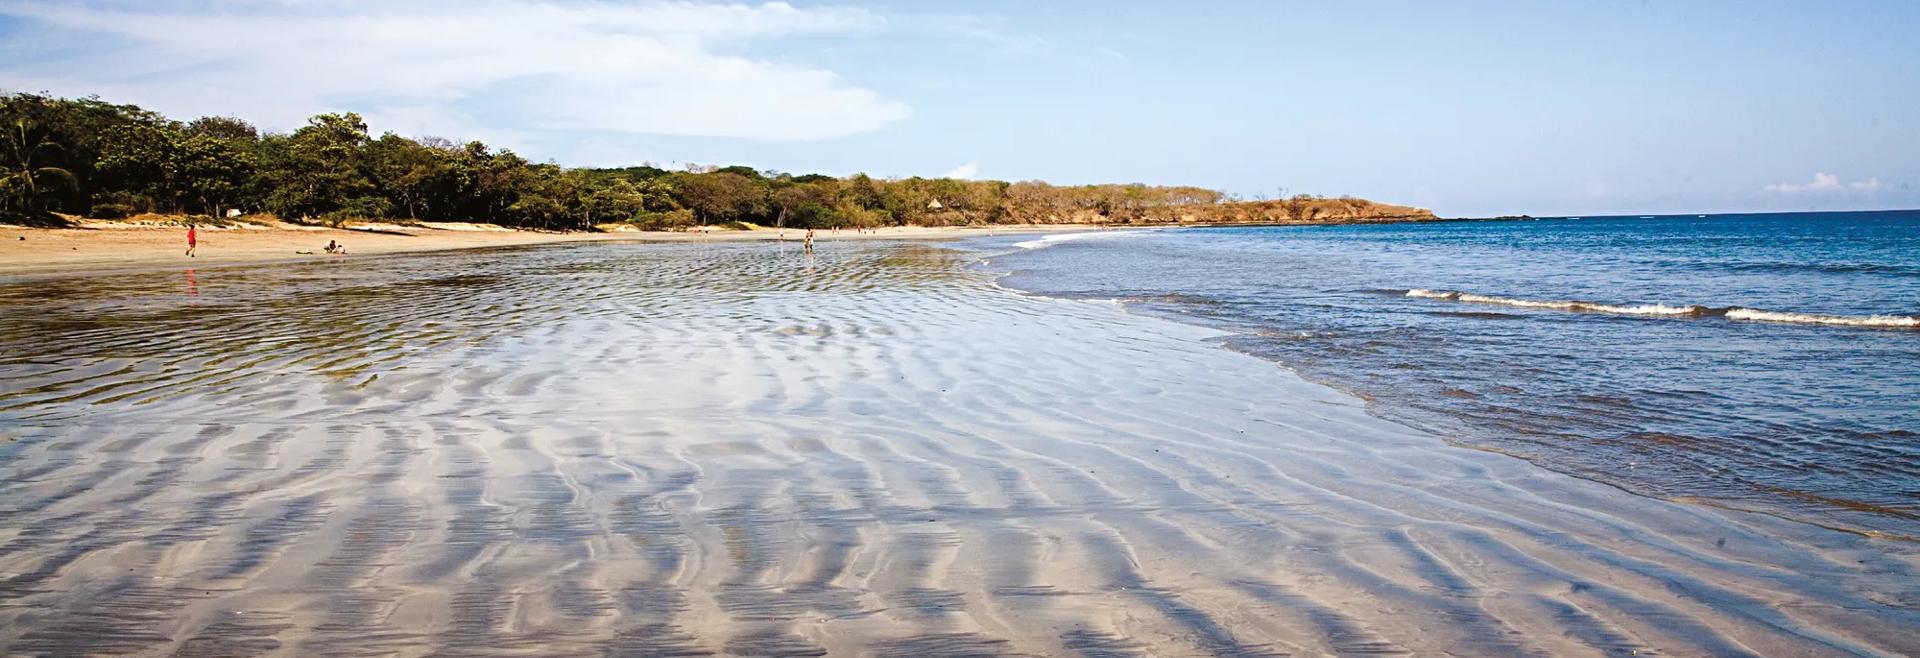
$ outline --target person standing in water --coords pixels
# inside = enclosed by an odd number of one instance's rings
[[[814,243],[815,233],[814,229],[810,228],[806,232],[804,238],[804,249],[806,254],[812,254],[814,247]]]
[[[187,247],[185,254],[190,257],[196,257],[197,239],[197,230],[194,224],[189,223],[186,237]]]

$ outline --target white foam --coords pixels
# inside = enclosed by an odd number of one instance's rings
[[[1534,300],[1500,297],[1443,290],[1414,289],[1407,291],[1406,296],[1518,307],[1589,312],[1596,312],[1631,315],[1697,315],[1706,311],[1702,306],[1673,306],[1657,304],[1650,304],[1623,306],[1571,300]]]
[[[1726,317],[1733,320],[1845,326],[1905,328],[1920,328],[1920,316],[1878,315],[1856,316],[1783,312],[1744,308],[1734,308],[1727,311]]]
[[[1536,300],[1500,297],[1444,290],[1410,289],[1405,296],[1527,308],[1644,316],[1688,317],[1723,314],[1718,310],[1698,305],[1679,306],[1660,304],[1616,305],[1574,300]],[[1785,312],[1735,307],[1725,311],[1723,315],[1730,320],[1846,326],[1903,328],[1920,328],[1920,317],[1895,315],[1877,315],[1855,316]]]
[[[1674,306],[1658,304],[1616,305],[1574,300],[1531,300],[1460,293],[1451,298],[1459,301],[1530,308],[1631,315],[1656,316],[1686,316],[1703,314],[1705,308],[1697,306]]]
[[[1015,243],[1015,247],[1031,250],[1055,246],[1064,242],[1104,237],[1108,238],[1136,236],[1151,232],[1150,230],[1130,230],[1126,231],[1091,231],[1046,235],[1036,239]]]
[[[1640,315],[1671,316],[1690,316],[1706,314],[1707,308],[1700,306],[1674,306],[1658,304],[1645,304],[1630,306],[1592,305],[1581,310],[1587,310],[1619,314]]]

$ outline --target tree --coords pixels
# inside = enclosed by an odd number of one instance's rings
[[[404,209],[409,220],[434,217],[436,199],[445,195],[447,188],[458,185],[447,153],[391,133],[387,133],[367,147],[371,177],[384,194],[396,207]]]
[[[0,126],[9,129],[23,118],[39,135],[40,140],[58,145],[40,154],[36,166],[60,168],[73,175],[74,182],[38,189],[38,208],[84,213],[96,198],[116,196],[126,190],[110,177],[97,176],[96,167],[107,141],[121,128],[131,126],[160,126],[172,123],[163,116],[136,106],[107,103],[96,98],[66,99],[25,93],[0,96]]]
[[[624,179],[617,178],[597,181],[585,181],[583,185],[584,191],[580,199],[580,209],[582,216],[582,227],[591,227],[597,223],[631,221],[646,210],[646,196],[636,184]]]
[[[43,131],[34,129],[25,119],[18,119],[6,130],[4,161],[0,161],[0,210],[15,209],[25,214],[34,214],[40,210],[38,202],[43,189],[54,183],[61,183],[77,188],[79,184],[77,177],[67,169],[43,164],[50,155],[60,149],[60,145],[46,140]]]
[[[527,174],[528,162],[508,149],[492,154],[483,143],[475,141],[468,143],[464,157],[473,179],[470,203],[475,204],[485,212],[491,222],[511,221],[507,211],[517,201],[522,180]]]
[[[209,215],[218,216],[226,208],[234,206],[247,191],[256,170],[252,156],[228,140],[208,134],[186,136],[177,143],[170,166],[172,187],[176,202],[202,210]]]
[[[194,120],[185,125],[184,132],[190,136],[203,136],[226,141],[247,143],[259,141],[260,136],[259,131],[251,124],[239,118],[220,116],[206,116]]]
[[[575,181],[554,165],[535,165],[514,170],[516,175],[512,180],[514,187],[514,200],[505,210],[509,215],[509,223],[548,229],[569,228],[570,206],[576,199]]]
[[[365,124],[358,114],[319,114],[288,138],[263,140],[263,149],[270,153],[267,182],[272,190],[267,198],[267,208],[284,217],[327,217],[335,221],[351,216],[384,216],[382,208],[391,208],[367,174],[366,147],[371,141]]]
[[[824,182],[798,184],[784,187],[773,194],[773,203],[777,210],[776,225],[802,228],[824,228],[842,225],[842,219],[832,206],[834,196]]]
[[[757,218],[766,212],[768,192],[766,188],[743,175],[731,172],[679,174],[676,189],[677,199],[685,207],[693,211],[698,221],[708,224],[730,221],[748,221]]]
[[[557,229],[579,229],[610,221],[662,226],[739,221],[812,227],[931,224],[1224,221],[1358,217],[1419,211],[1381,206],[1349,197],[1330,199],[1281,192],[1279,200],[1248,202],[1205,188],[1138,184],[1057,186],[1044,183],[915,178],[878,180],[862,173],[843,178],[732,166],[690,166],[673,172],[652,164],[614,169],[572,169],[529,162],[511,151],[435,138],[411,139],[388,133],[374,140],[358,114],[321,114],[291,134],[264,134],[242,119],[208,115],[184,124],[135,106],[31,94],[0,94],[0,132],[6,132],[0,172],[0,209],[89,210],[101,216],[144,210],[211,213],[237,206],[263,209],[288,218],[409,218],[417,220],[479,221]]]

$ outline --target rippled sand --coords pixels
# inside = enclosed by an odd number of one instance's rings
[[[199,655],[1356,655],[1920,655],[1920,564],[1915,547],[1749,515],[1639,498],[1493,454],[1464,450],[1368,416],[1356,401],[1210,343],[1203,330],[1129,315],[1114,305],[1025,297],[995,286],[955,252],[915,244],[827,244],[815,263],[780,245],[590,245],[351,262],[13,282],[0,290],[0,654]]]

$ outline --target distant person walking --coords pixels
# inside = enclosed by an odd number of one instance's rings
[[[815,232],[814,229],[809,228],[806,232],[804,238],[804,251],[808,254],[812,254],[814,249]]]
[[[189,224],[186,236],[187,248],[185,255],[192,257],[196,257],[197,241],[197,230],[195,224]]]

